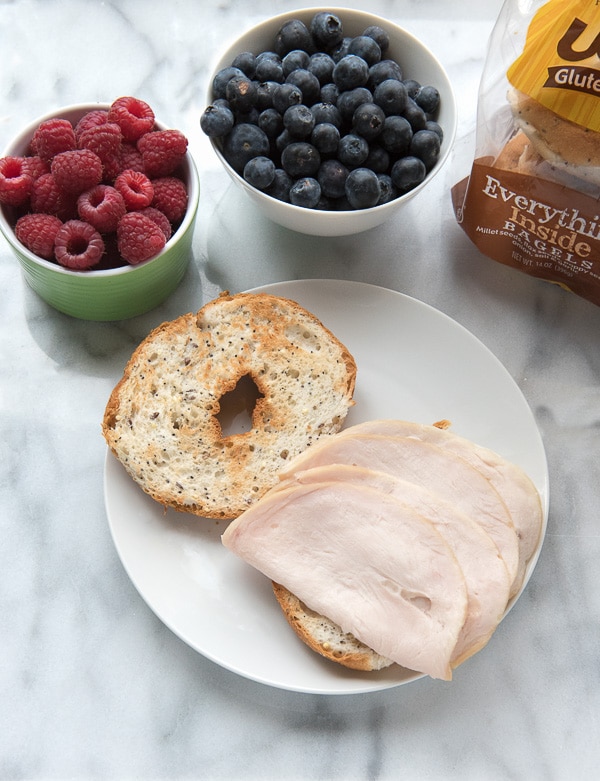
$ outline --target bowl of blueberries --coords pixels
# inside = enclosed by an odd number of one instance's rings
[[[402,205],[422,191],[444,165],[454,142],[457,121],[455,96],[443,66],[423,43],[394,23],[366,12],[339,8],[330,11],[311,7],[274,16],[248,30],[230,45],[217,62],[209,84],[207,103],[199,122],[230,178],[239,185],[266,216],[283,227],[307,234],[325,236],[349,235],[376,227],[392,217]]]

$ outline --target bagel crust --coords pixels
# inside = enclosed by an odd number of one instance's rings
[[[230,294],[225,292],[198,311],[159,325],[135,350],[107,403],[101,429],[111,451],[138,485],[162,506],[210,518],[235,518],[278,481],[278,471],[292,458],[320,438],[338,432],[353,402],[357,365],[346,347],[313,315],[294,301],[268,294]],[[248,432],[224,435],[218,418],[222,397],[249,376],[259,391]]]
[[[286,619],[296,634],[309,648],[330,660],[348,668],[367,672],[384,669],[394,664],[391,660],[377,653],[349,633],[345,633],[339,626],[329,619],[311,610],[284,586],[272,581],[273,591]]]

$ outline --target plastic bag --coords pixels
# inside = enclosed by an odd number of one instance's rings
[[[545,2],[506,0],[492,33],[478,97],[475,153],[470,174],[452,188],[452,204],[459,225],[483,254],[497,261],[558,285],[600,306],[600,5],[597,0],[552,0]]]

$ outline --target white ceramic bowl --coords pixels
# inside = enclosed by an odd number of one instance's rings
[[[10,208],[0,207],[0,228],[17,259],[27,282],[38,295],[59,311],[81,319],[103,321],[112,321],[129,318],[147,312],[162,303],[180,284],[192,256],[191,246],[200,190],[198,175],[191,155],[188,151],[183,166],[183,177],[188,189],[188,206],[183,221],[157,256],[135,266],[128,265],[107,270],[72,271],[38,257],[18,241],[14,233]],[[108,104],[92,103],[64,107],[37,119],[25,128],[7,147],[2,156],[19,156],[27,154],[33,132],[42,121],[57,116],[68,119],[74,124],[89,110],[108,109]]]
[[[423,182],[412,190],[390,202],[368,209],[345,211],[323,211],[295,206],[276,199],[251,186],[231,167],[222,154],[218,140],[211,139],[212,145],[223,166],[233,181],[242,188],[265,215],[282,226],[302,233],[325,236],[343,236],[361,232],[381,224],[392,217],[410,200],[425,190],[444,164],[453,145],[456,133],[457,117],[455,97],[445,70],[428,48],[411,34],[391,21],[366,12],[336,7],[330,8],[306,8],[272,17],[250,29],[234,41],[219,58],[210,80],[207,103],[212,103],[212,80],[219,70],[230,65],[237,54],[247,51],[255,53],[273,49],[276,34],[287,19],[299,19],[308,26],[315,13],[322,10],[329,10],[341,19],[345,36],[356,36],[372,25],[379,25],[389,34],[390,44],[384,58],[395,59],[402,67],[404,78],[414,79],[424,85],[432,85],[438,89],[441,99],[440,109],[437,120],[445,133],[438,160]]]

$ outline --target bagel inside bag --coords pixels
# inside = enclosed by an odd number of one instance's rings
[[[452,188],[452,203],[458,223],[481,252],[492,259],[533,276],[556,284],[600,306],[600,10],[596,0],[559,0],[539,1],[506,0],[493,30],[479,90],[474,156],[470,173]]]

